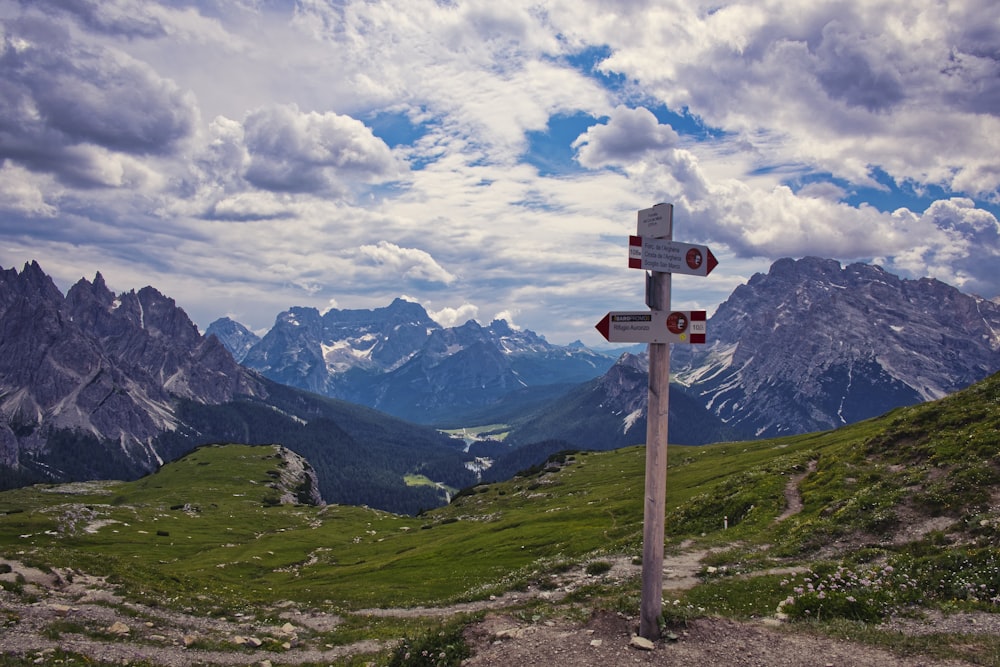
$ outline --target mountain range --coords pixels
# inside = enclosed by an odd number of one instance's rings
[[[271,330],[259,337],[231,319],[217,320],[203,336],[176,302],[151,287],[114,295],[100,276],[73,284],[64,297],[35,261],[19,271],[0,270],[0,485],[5,488],[38,481],[140,476],[199,445],[215,442],[282,443],[315,465],[323,499],[411,513],[446,502],[450,493],[478,480],[484,455],[496,461],[491,478],[534,464],[560,449],[609,449],[645,441],[646,354],[601,355],[578,344],[560,347],[502,321],[442,328],[418,304],[400,299],[375,310],[329,310],[294,307],[280,314]],[[892,409],[948,394],[1000,369],[1000,305],[931,279],[903,280],[875,266],[808,258],[781,260],[734,291],[708,321],[708,345],[673,346],[669,441],[690,444],[808,432],[865,419]],[[469,446],[418,422],[440,426],[502,425],[507,439]],[[429,483],[411,486],[404,481],[413,477]]]
[[[151,470],[163,463],[165,453],[152,447],[155,437],[180,426],[171,404],[176,399],[190,399],[205,403],[224,403],[237,396],[260,397],[267,393],[260,379],[237,364],[218,339],[204,337],[174,302],[151,287],[118,295],[111,294],[99,272],[93,282],[82,279],[63,296],[37,263],[32,261],[20,274],[12,269],[0,272],[0,412],[7,418],[0,422],[0,463],[17,468],[23,455],[43,452],[50,430],[79,432],[117,443],[122,455],[140,469]]]
[[[431,428],[419,426],[369,409],[284,386],[238,364],[216,336],[203,336],[180,307],[152,287],[114,295],[99,272],[92,282],[82,278],[63,295],[35,261],[18,271],[0,269],[0,453],[0,489],[31,483],[138,477],[200,445],[217,442],[280,443],[308,459],[316,470],[321,494],[327,502],[364,504],[409,514],[444,503],[448,492],[432,485],[408,487],[404,476],[419,473],[456,489],[475,482],[477,476],[467,468],[463,444]]]
[[[549,396],[559,395],[573,385],[592,379],[612,366],[615,358],[592,351],[582,345],[558,346],[529,330],[516,329],[504,320],[495,320],[485,327],[471,319],[461,326],[444,328],[434,321],[419,303],[397,299],[385,307],[371,310],[330,310],[321,314],[316,308],[294,307],[279,314],[272,328],[260,339],[244,326],[225,317],[210,324],[205,334],[217,336],[242,364],[275,381],[323,395],[358,403],[417,423],[433,423],[455,419],[457,415],[496,404],[507,395],[526,387],[550,387]]]
[[[777,260],[768,271],[739,286],[708,320],[708,344],[672,347],[669,441],[695,445],[727,439],[766,437],[822,430],[872,417],[897,407],[945,396],[1000,369],[1000,303],[968,294],[934,279],[906,280],[871,265],[809,257]],[[474,322],[448,330],[433,323],[420,305],[399,300],[384,308],[367,311],[330,311],[322,316],[313,309],[293,308],[279,315],[274,328],[259,340],[232,320],[220,320],[210,326],[234,353],[247,348],[243,363],[278,381],[361,403],[413,420],[454,426],[499,423],[512,425],[505,441],[509,449],[544,441],[564,441],[583,448],[604,449],[642,443],[646,438],[647,354],[623,353],[615,363],[581,346],[553,347],[531,331],[514,331],[503,321],[483,327]]]

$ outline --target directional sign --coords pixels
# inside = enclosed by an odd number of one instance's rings
[[[657,239],[639,236],[629,236],[629,268],[635,268],[666,273],[676,273],[699,276],[706,276],[718,265],[718,261],[707,246],[689,244],[663,239]]]
[[[665,343],[704,344],[706,340],[706,311],[611,311],[596,326],[597,330],[610,342],[639,343]]]

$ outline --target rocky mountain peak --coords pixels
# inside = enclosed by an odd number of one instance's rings
[[[505,320],[501,319],[493,319],[488,327],[495,335],[502,336],[509,336],[515,334],[516,330]]]
[[[0,272],[0,304],[8,305],[13,299],[21,297],[40,302],[50,302],[61,301],[62,295],[50,277],[44,273],[36,260],[25,264],[20,274],[14,268]]]
[[[216,320],[210,324],[205,333],[205,337],[214,336],[230,351],[237,362],[242,362],[251,348],[261,339],[246,327],[228,317],[224,317]]]
[[[71,310],[80,310],[94,306],[107,310],[111,309],[116,297],[108,288],[102,275],[99,271],[92,282],[82,278],[69,289],[66,295],[66,300]]]
[[[312,326],[321,325],[322,319],[318,309],[311,307],[305,307],[295,306],[279,314],[276,318],[275,325],[304,326],[308,327]]]
[[[828,428],[876,415],[897,406],[940,397],[964,387],[1000,368],[996,332],[1000,330],[1000,310],[992,303],[967,295],[935,279],[904,280],[876,266],[857,263],[844,267],[833,259],[778,259],[767,274],[757,274],[733,292],[708,322],[709,344],[675,350],[673,369],[695,390],[701,393],[712,410],[727,422],[744,421],[751,436]]]
[[[23,451],[44,450],[50,431],[60,429],[90,434],[99,442],[111,442],[133,460],[138,469],[149,470],[163,461],[151,444],[157,435],[176,426],[173,400],[182,397],[207,404],[229,401],[236,395],[261,395],[260,379],[237,365],[228,352],[215,338],[203,339],[187,315],[170,299],[151,287],[114,296],[98,272],[93,282],[81,278],[64,297],[34,261],[19,275],[11,271],[0,271],[4,308],[0,309],[0,407],[0,450],[0,460],[17,460]]]
[[[410,321],[415,322],[428,323],[432,321],[423,306],[417,302],[404,299],[397,297],[385,309],[375,309],[374,313],[383,310],[385,314],[391,315],[395,321]]]
[[[619,357],[614,366],[632,370],[639,370],[644,372],[648,370],[648,359],[646,355],[635,354],[627,352]]]
[[[639,411],[644,411],[648,403],[648,355],[638,355],[630,353],[623,353],[615,363],[600,380],[600,384],[603,394],[607,396],[606,406],[612,408],[619,413],[627,415]]]
[[[767,275],[772,278],[781,278],[798,281],[808,278],[828,280],[833,279],[841,273],[841,264],[835,260],[809,256],[800,259],[784,258],[776,260],[772,265]]]
[[[152,336],[165,336],[183,345],[195,345],[202,341],[197,327],[191,320],[183,309],[177,306],[175,300],[164,295],[156,289],[150,286],[146,286],[139,290],[137,297],[142,309],[142,323],[144,327]]]
[[[52,280],[42,269],[38,262],[34,260],[25,264],[20,276],[22,283],[30,286],[39,293],[44,294],[52,294],[59,291]]]

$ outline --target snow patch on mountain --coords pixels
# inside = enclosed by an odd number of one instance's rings
[[[644,409],[640,408],[633,411],[626,416],[623,421],[623,427],[622,431],[625,435],[633,428],[638,420],[644,416]]]
[[[356,367],[370,367],[373,363],[371,358],[372,352],[377,342],[377,338],[372,334],[367,334],[353,340],[341,340],[330,343],[320,343],[322,357],[325,361],[327,370],[332,373],[341,373]]]

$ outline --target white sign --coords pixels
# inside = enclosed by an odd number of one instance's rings
[[[661,203],[647,209],[638,210],[637,235],[653,238],[669,238],[672,233],[672,219],[673,205]]]
[[[706,311],[611,311],[594,327],[610,342],[639,343],[662,343],[705,344],[707,330]]]
[[[706,276],[719,264],[707,246],[683,243],[664,239],[655,239],[639,236],[629,236],[629,267],[666,273],[676,273],[699,276]]]

